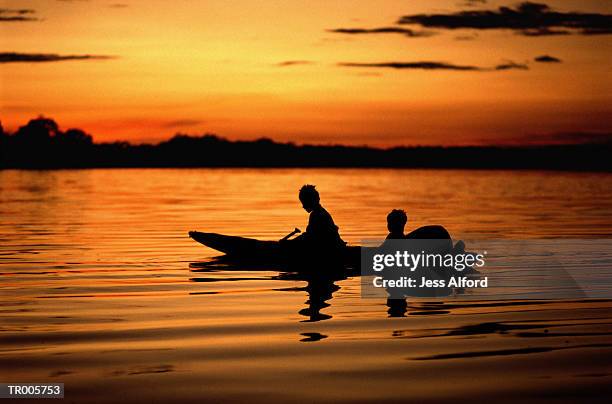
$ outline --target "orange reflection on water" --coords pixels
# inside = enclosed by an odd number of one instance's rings
[[[4,381],[61,381],[76,401],[95,395],[101,401],[125,401],[226,399],[268,401],[270,397],[291,401],[415,400],[456,401],[458,394],[475,402],[520,395],[536,396],[542,391],[558,391],[562,400],[575,390],[590,388],[608,391],[611,301],[534,301],[442,302],[408,301],[402,310],[393,312],[382,299],[361,299],[358,276],[318,286],[271,269],[232,271],[215,268],[206,272],[194,264],[209,259],[216,254],[187,238],[187,231],[192,229],[278,240],[296,226],[304,229],[308,218],[297,201],[297,191],[304,182],[316,184],[344,239],[354,244],[386,235],[385,215],[393,208],[405,208],[409,217],[408,229],[431,223],[444,224],[455,238],[474,236],[494,238],[601,237],[610,233],[612,178],[607,174],[535,172],[436,170],[289,170],[213,169],[173,170],[136,169],[132,170],[0,171],[0,276],[0,367]]]

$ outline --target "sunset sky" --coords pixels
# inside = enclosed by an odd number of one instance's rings
[[[538,143],[574,140],[611,133],[612,1],[600,0],[545,1],[546,6],[508,1],[464,0],[359,1],[183,0],[0,0],[0,118],[5,129],[11,131],[40,114],[56,119],[62,128],[79,127],[92,134],[96,141],[128,140],[135,143],[160,141],[178,132],[197,134],[209,132],[233,139],[268,137],[283,141],[377,145]]]

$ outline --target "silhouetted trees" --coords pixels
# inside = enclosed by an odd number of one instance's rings
[[[0,167],[31,168],[76,167],[85,167],[89,165],[89,161],[95,149],[92,137],[79,129],[70,129],[65,132],[60,131],[58,124],[54,120],[44,117],[30,120],[26,125],[20,127],[13,135],[3,135],[0,144]]]
[[[467,168],[556,169],[612,171],[612,161],[609,157],[612,147],[610,143],[524,147],[399,147],[387,149],[365,147],[296,145],[292,143],[280,143],[264,138],[253,141],[230,141],[214,135],[192,136],[181,134],[155,145],[132,145],[126,142],[94,143],[91,136],[80,129],[69,129],[63,132],[54,120],[42,117],[31,120],[12,134],[6,133],[0,123],[0,168],[68,168],[91,167],[394,167],[417,168]]]

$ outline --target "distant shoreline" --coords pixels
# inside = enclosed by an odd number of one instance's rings
[[[88,170],[131,170],[148,169],[171,170],[192,170],[199,169],[222,170],[226,169],[245,170],[298,170],[356,170],[404,170],[408,171],[415,170],[421,170],[450,171],[454,170],[463,171],[502,171],[515,172],[519,171],[526,172],[577,173],[612,174],[612,168],[593,169],[579,168],[529,167],[435,167],[377,166],[264,166],[248,166],[244,165],[238,166],[157,166],[80,166],[26,167],[7,167],[0,165],[0,172],[13,171],[65,171]]]
[[[291,143],[281,143],[265,138],[252,141],[231,141],[214,135],[192,136],[179,134],[166,141],[153,145],[148,144],[134,145],[126,142],[94,143],[92,137],[79,129],[72,129],[62,132],[52,119],[38,118],[31,121],[13,134],[0,133],[0,169],[66,169],[89,168],[391,168],[414,169],[490,169],[612,172],[612,143],[605,135],[606,142],[564,145],[522,146],[457,146],[451,147],[433,146],[395,147],[386,149],[363,146],[322,145],[298,145]]]
[[[572,148],[572,150],[560,150],[546,147],[528,150],[520,148],[495,150],[488,148],[474,148],[473,152],[489,154],[487,158],[468,161],[471,153],[446,147],[443,153],[431,153],[437,155],[435,160],[426,161],[428,153],[418,149],[420,155],[419,162],[404,162],[366,161],[360,160],[350,161],[340,158],[336,162],[318,161],[314,155],[313,160],[293,163],[271,161],[232,163],[219,162],[214,159],[195,162],[167,159],[148,159],[124,157],[119,161],[113,158],[108,159],[97,157],[92,161],[80,161],[76,159],[44,160],[37,159],[15,161],[14,157],[6,158],[3,154],[4,150],[0,150],[0,170],[47,170],[156,168],[179,169],[213,168],[260,169],[399,169],[411,170],[425,169],[448,170],[452,169],[471,170],[518,170],[588,172],[612,172],[612,147],[606,146],[604,151],[597,149]],[[409,157],[417,150],[405,149],[404,153]],[[446,161],[438,161],[440,157],[449,159]],[[584,152],[586,156],[576,157]],[[526,153],[530,157],[525,159]]]

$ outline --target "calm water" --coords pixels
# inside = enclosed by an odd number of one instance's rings
[[[385,237],[385,213],[400,206],[409,212],[408,228],[435,223],[444,224],[454,237],[520,239],[545,238],[612,238],[612,174],[438,170],[234,170],[208,169],[178,170],[134,169],[130,170],[0,171],[0,381],[28,382],[55,381],[66,384],[66,398],[112,403],[120,393],[122,401],[270,401],[400,401],[435,402],[461,399],[511,401],[520,397],[572,401],[611,393],[612,305],[609,301],[576,299],[560,301],[409,301],[406,308],[388,307],[384,299],[361,299],[358,276],[325,285],[309,284],[290,275],[263,268],[256,270],[205,270],[201,264],[217,254],[187,238],[187,230],[210,231],[276,240],[297,226],[304,229],[308,218],[297,200],[297,191],[303,183],[315,183],[346,240],[356,244],[367,238]]]

